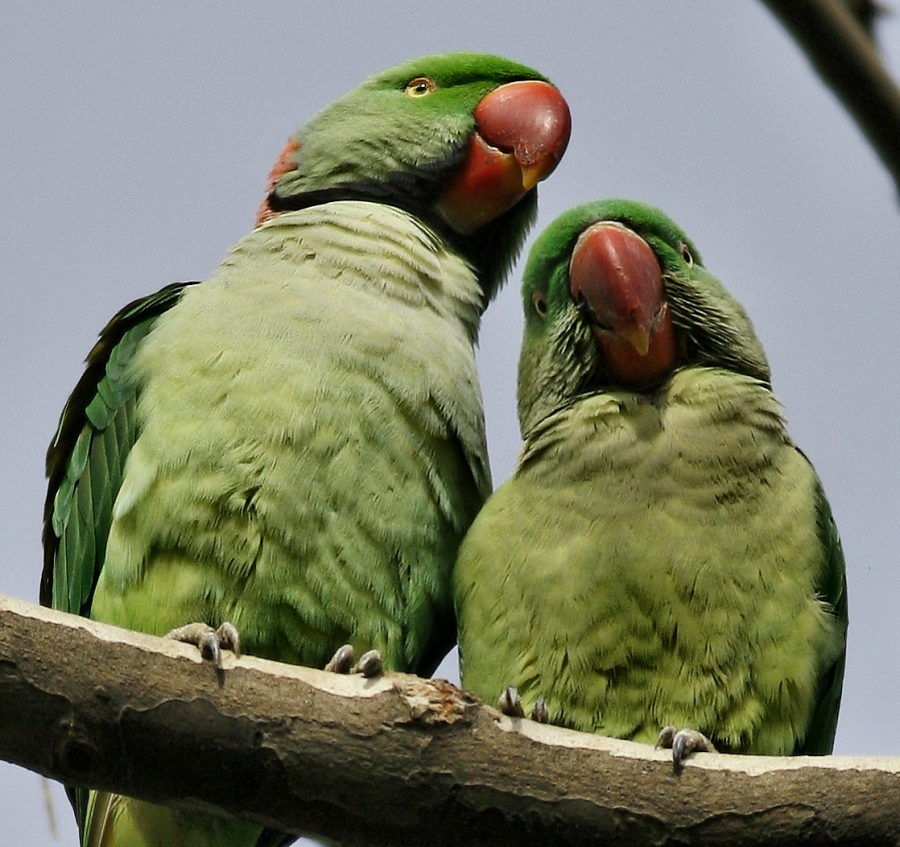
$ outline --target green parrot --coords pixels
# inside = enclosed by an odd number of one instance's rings
[[[125,307],[106,325],[65,408],[49,452],[42,603],[127,628],[195,640],[213,660],[227,646],[270,659],[322,667],[340,645],[378,650],[386,668],[429,675],[455,640],[451,574],[459,542],[490,491],[481,399],[473,352],[481,315],[513,262],[536,213],[536,184],[555,169],[571,131],[568,107],[556,88],[531,69],[496,56],[458,53],[419,58],[374,76],[320,112],[291,139],[273,169],[256,225],[205,282],[175,284]],[[225,817],[181,811],[106,793],[77,790],[72,795],[84,847],[279,845],[294,838]]]
[[[494,703],[501,684],[510,684],[501,704],[513,715],[534,707],[559,726],[673,747],[675,767],[694,749],[777,755],[831,752],[843,680],[847,618],[844,557],[828,503],[813,467],[791,440],[771,386],[768,362],[745,311],[704,267],[696,248],[674,223],[656,208],[625,200],[608,200],[576,207],[555,220],[533,245],[524,275],[525,331],[519,366],[518,410],[524,444],[513,477],[492,495],[463,541],[454,575],[463,687]]]

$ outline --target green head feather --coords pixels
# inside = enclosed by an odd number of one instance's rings
[[[770,372],[765,353],[742,306],[727,291],[724,286],[703,267],[699,251],[681,229],[659,209],[632,200],[610,199],[578,206],[562,214],[546,228],[533,245],[525,268],[522,292],[525,315],[525,331],[519,366],[519,417],[525,434],[539,421],[580,394],[604,387],[612,389],[590,327],[579,312],[570,292],[569,263],[578,238],[589,227],[605,220],[621,223],[643,238],[657,257],[662,273],[666,297],[678,335],[680,351],[679,366],[722,367],[770,383]]]
[[[434,213],[433,206],[447,182],[465,158],[468,142],[475,129],[473,111],[484,96],[502,84],[520,80],[546,80],[541,74],[525,66],[494,55],[460,52],[418,58],[377,74],[319,112],[297,134],[296,167],[285,172],[276,183],[268,201],[274,211],[286,211],[338,199],[364,199],[393,204],[419,216],[449,239],[478,270],[487,303],[495,294],[519,252],[527,233],[536,218],[537,193],[535,188],[509,210],[468,236],[451,231]],[[416,80],[429,81],[417,92]]]
[[[339,187],[350,187],[374,197],[399,195],[410,204],[430,205],[447,174],[462,160],[468,139],[475,127],[473,112],[482,97],[498,86],[514,80],[544,80],[536,71],[497,56],[469,53],[451,53],[414,59],[375,75],[319,112],[295,136],[300,145],[296,170],[289,171],[277,182],[275,194],[282,198]],[[417,80],[430,80],[434,88],[418,92],[410,84]]]

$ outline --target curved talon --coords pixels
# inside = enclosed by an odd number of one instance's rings
[[[660,730],[654,749],[662,748],[671,749],[674,736],[676,731],[674,726],[667,725]]]
[[[381,654],[378,650],[372,649],[363,654],[358,663],[354,666],[350,672],[355,673],[360,673],[365,678],[370,679],[379,676],[383,673],[383,663]]]
[[[514,686],[507,686],[501,695],[498,703],[500,711],[507,716],[517,718],[524,718],[525,715],[518,689]]]
[[[229,622],[224,622],[216,629],[205,623],[195,622],[170,630],[164,637],[196,646],[200,651],[203,658],[212,662],[217,669],[221,669],[222,663],[222,649],[230,649],[236,656],[240,656],[239,635],[235,626]]]
[[[334,654],[325,666],[324,671],[342,674],[359,673],[366,678],[373,678],[383,673],[383,663],[380,651],[373,649],[363,654],[358,662],[354,665],[354,647],[350,644],[343,644]]]
[[[531,720],[541,723],[547,724],[549,721],[549,712],[545,701],[543,697],[539,696],[536,700],[533,707],[531,715]]]
[[[336,651],[324,668],[324,671],[342,674],[350,673],[353,664],[354,650],[351,644],[344,644]]]
[[[221,652],[219,639],[214,630],[211,629],[207,632],[203,632],[197,645],[203,658],[212,662],[216,668],[221,668]]]
[[[218,638],[221,649],[229,649],[234,653],[236,657],[240,657],[241,653],[240,648],[240,639],[238,629],[230,622],[225,620],[217,629],[215,634]]]
[[[715,747],[709,738],[699,731],[687,728],[676,731],[673,726],[666,726],[660,732],[655,747],[671,748],[673,752],[673,767],[676,774],[681,772],[685,758],[693,752],[717,752]]]

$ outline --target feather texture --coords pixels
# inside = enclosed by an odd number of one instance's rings
[[[842,560],[834,538],[825,548],[818,535],[825,516],[814,471],[788,439],[771,392],[753,380],[713,368],[679,371],[650,398],[614,391],[580,399],[544,420],[527,438],[514,478],[491,498],[463,543],[456,576],[464,686],[493,701],[504,683],[516,684],[528,709],[539,695],[547,700],[551,721],[585,731],[653,743],[662,725],[698,726],[723,750],[785,755],[804,749],[819,684],[843,660],[844,626],[832,613]],[[833,738],[836,710],[831,702],[829,744]]]
[[[381,651],[386,668],[429,674],[456,638],[449,576],[459,542],[490,490],[481,399],[473,353],[480,317],[511,264],[536,211],[535,182],[551,173],[568,143],[569,109],[555,88],[532,70],[499,57],[464,53],[420,58],[373,77],[314,117],[289,143],[275,165],[253,231],[239,242],[211,278],[200,284],[171,286],[122,310],[104,330],[65,409],[49,454],[42,603],[157,635],[192,622],[236,624],[245,653],[321,667],[342,643]],[[72,793],[84,847],[223,847],[280,847],[294,837],[222,817],[185,812],[128,798],[77,790]],[[482,137],[475,109],[491,132],[505,141],[499,146]],[[505,108],[505,84],[526,83],[512,88],[515,108]]]
[[[160,633],[189,620],[236,623],[248,653],[320,667],[344,640],[383,650],[388,667],[429,670],[453,637],[448,582],[455,546],[489,490],[480,397],[471,346],[481,302],[473,271],[407,213],[377,204],[347,201],[281,215],[245,237],[209,281],[187,292],[177,306],[159,318],[130,363],[127,380],[139,387],[135,413],[139,435],[128,456],[124,480],[114,506],[106,562],[97,585],[92,616],[127,627]]]
[[[745,311],[703,267],[695,247],[670,219],[651,206],[613,199],[579,207],[561,216],[537,239],[526,267],[522,296],[527,318],[519,371],[519,410],[524,442],[514,477],[493,494],[464,539],[454,575],[463,685],[493,703],[507,684],[518,687],[526,710],[543,696],[552,722],[612,736],[654,743],[664,725],[700,730],[722,750],[778,755],[830,752],[836,727],[844,667],[847,613],[843,551],[822,487],[810,463],[791,441],[771,387],[767,360]],[[601,323],[583,291],[600,304],[608,289],[623,304],[638,296],[655,322],[641,328],[646,349],[669,320],[675,340],[667,373],[639,386],[618,384],[606,357],[615,327]],[[661,275],[663,295],[629,286],[629,266],[636,274]],[[615,251],[639,240],[645,245],[625,264],[615,259]],[[590,237],[590,252],[579,254],[579,283],[573,283],[575,254]]]

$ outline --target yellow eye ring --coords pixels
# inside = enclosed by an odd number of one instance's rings
[[[404,93],[410,97],[423,97],[428,95],[434,91],[436,87],[434,81],[427,77],[417,77],[412,80],[405,86]]]
[[[693,267],[694,263],[693,257],[687,245],[683,244],[679,244],[679,251],[683,259],[689,268]]]

